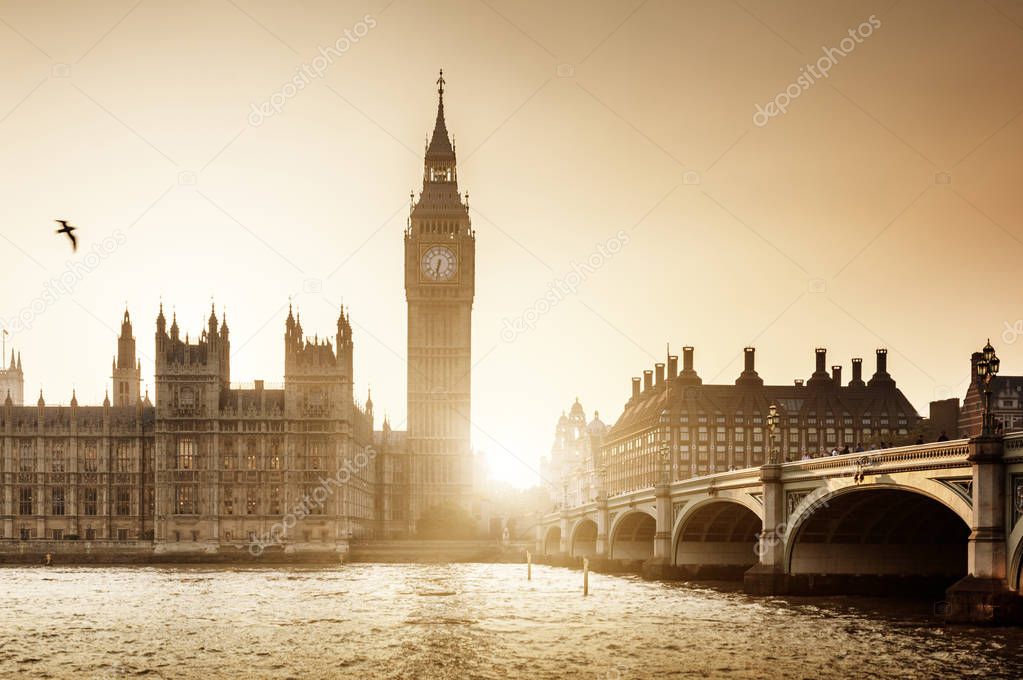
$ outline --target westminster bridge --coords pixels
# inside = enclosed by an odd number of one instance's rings
[[[876,593],[913,587],[946,587],[946,617],[953,622],[1023,621],[1020,592],[1023,569],[1023,442],[1022,434],[908,446],[768,465],[679,480],[598,500],[547,515],[536,529],[536,552],[553,564],[578,565],[585,557],[592,568],[611,571],[638,567],[647,578],[742,578],[747,592],[758,594],[829,592]]]

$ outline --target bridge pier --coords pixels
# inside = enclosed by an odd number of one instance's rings
[[[680,570],[674,566],[671,553],[672,547],[672,515],[669,483],[662,483],[655,486],[655,520],[656,524],[653,549],[653,557],[642,564],[641,575],[647,579],[670,579],[679,577]]]
[[[560,534],[559,549],[560,555],[566,557],[570,555],[571,545],[570,546],[571,538],[570,532],[571,528],[569,521],[567,508],[562,510],[560,520]]]
[[[1005,468],[1003,460],[1004,446],[1002,437],[981,436],[971,440],[969,458],[972,468],[973,519],[968,545],[968,575],[947,590],[946,597],[948,603],[947,620],[954,623],[989,624],[996,625],[1023,621],[1023,598],[1008,586],[1007,575]]]
[[[788,577],[785,570],[784,559],[786,537],[786,526],[784,520],[784,496],[780,464],[769,464],[762,465],[760,477],[763,491],[763,504],[762,527],[757,548],[760,560],[758,564],[749,569],[744,575],[744,590],[749,594],[768,595],[785,594],[788,589]]]
[[[609,555],[608,536],[608,530],[610,523],[608,505],[606,497],[602,494],[597,500],[597,515],[596,519],[597,531],[595,550],[597,557],[606,559]]]

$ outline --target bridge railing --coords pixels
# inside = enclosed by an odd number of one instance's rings
[[[969,439],[959,439],[948,441],[917,445],[912,445],[822,457],[811,459],[787,462],[782,465],[783,477],[827,474],[841,469],[858,468],[865,470],[878,470],[904,467],[908,465],[918,465],[927,461],[937,462],[925,467],[959,466],[965,463],[969,452]]]
[[[1006,435],[1004,439],[1004,458],[1008,461],[1017,462],[1023,459],[1023,431]]]
[[[910,445],[786,462],[781,465],[783,477],[822,476],[844,475],[857,470],[873,473],[909,467],[936,468],[965,466],[969,452],[969,438],[915,445]],[[735,486],[749,486],[754,479],[759,480],[760,467],[752,467],[708,474],[674,481],[670,484],[672,495],[709,488],[725,489]],[[608,497],[608,502],[616,506],[649,501],[654,495],[654,487],[646,487]],[[1023,432],[1005,435],[1005,456],[1007,460],[1023,460]],[[584,514],[595,509],[595,502],[567,509],[571,515]],[[559,512],[546,516],[545,521],[560,517]]]

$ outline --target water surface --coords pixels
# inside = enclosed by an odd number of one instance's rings
[[[141,568],[33,567],[0,569],[0,678],[333,678],[560,678],[614,680],[629,678],[931,678],[940,677],[1019,678],[1023,672],[1023,630],[944,628],[931,603],[854,598],[751,598],[730,587],[646,582],[636,578],[590,574],[590,597],[582,598],[580,572],[534,565],[532,582],[525,579],[525,565],[458,564],[454,565],[353,565],[316,569],[193,567]]]

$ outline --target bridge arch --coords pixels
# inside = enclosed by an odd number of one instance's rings
[[[609,533],[609,558],[621,560],[646,560],[653,557],[654,547],[654,538],[656,531],[656,520],[653,514],[643,509],[632,509],[623,512],[616,517],[612,523]]]
[[[569,548],[569,555],[572,557],[592,557],[596,555],[597,525],[593,519],[583,517],[574,524],[570,535]]]
[[[917,485],[901,484],[887,480],[880,483],[855,485],[850,483],[817,490],[802,500],[794,510],[788,525],[784,529],[785,540],[784,562],[786,572],[794,577],[810,576],[808,583],[816,583],[815,589],[855,591],[862,586],[876,593],[883,580],[899,587],[922,586],[935,590],[943,589],[967,573],[967,544],[971,512],[963,499],[954,500]]]
[[[543,545],[543,554],[547,556],[556,555],[560,553],[561,532],[560,526],[555,525],[549,527],[544,534]]]
[[[673,528],[672,545],[672,560],[674,565],[681,568],[691,576],[709,578],[741,578],[744,572],[759,561],[756,549],[758,541],[757,536],[762,530],[761,507],[749,494],[732,494],[734,495],[710,497],[688,505],[681,510]]]
[[[1009,569],[1007,575],[1007,579],[1009,587],[1023,594],[1023,520],[1017,522],[1016,527],[1010,527],[1012,530],[1009,535],[1008,543]]]

